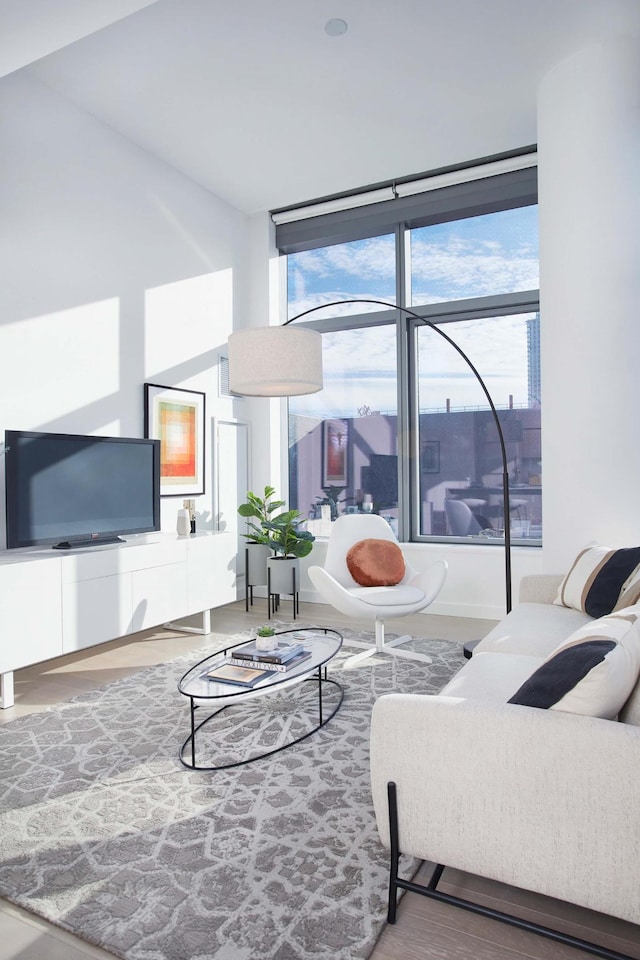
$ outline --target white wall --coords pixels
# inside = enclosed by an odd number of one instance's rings
[[[263,326],[282,323],[285,318],[281,296],[283,288],[282,261],[275,246],[275,229],[270,217],[266,213],[249,218],[249,247],[250,293],[247,313],[236,320],[236,327]],[[252,423],[252,452],[250,468],[250,489],[260,493],[267,484],[275,486],[279,495],[285,496],[287,472],[286,455],[286,442],[281,445],[281,436],[286,437],[286,404],[279,400],[270,400],[262,398],[246,398],[239,401]]]
[[[225,345],[235,315],[247,310],[247,218],[53,92],[23,71],[0,80],[0,206],[0,262],[3,266],[0,287],[0,429],[24,429],[122,436],[143,436],[143,385],[145,381],[206,392],[206,493],[197,503],[200,527],[213,526],[212,417],[233,417],[238,401],[218,398],[217,363],[219,349]],[[175,513],[182,499],[162,500],[162,529],[175,530]]]
[[[638,427],[638,362],[640,346],[640,37],[591,46],[562,61],[543,79],[538,102],[541,316],[545,567],[563,571],[579,549],[592,539],[611,546],[636,546],[640,541],[640,433]]]

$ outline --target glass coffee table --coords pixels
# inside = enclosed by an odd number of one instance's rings
[[[179,756],[182,763],[192,770],[221,770],[243,765],[279,752],[300,742],[316,732],[335,716],[342,702],[344,693],[340,684],[327,676],[327,665],[336,655],[342,646],[343,637],[337,630],[321,627],[308,627],[277,631],[276,636],[291,642],[300,642],[305,650],[310,652],[310,657],[286,672],[271,671],[253,687],[238,686],[212,679],[207,675],[212,671],[216,671],[232,657],[234,650],[247,644],[249,637],[208,656],[194,665],[183,675],[178,684],[178,691],[189,699],[191,732],[181,747]],[[272,747],[239,759],[220,758],[224,761],[209,766],[196,762],[196,734],[214,719],[227,720],[231,713],[231,727],[226,723],[225,737],[229,738],[229,731],[237,730],[240,740],[246,723],[245,708],[254,707],[251,702],[278,694],[286,694],[278,702],[283,719],[281,736],[274,739],[275,745],[263,744]],[[296,726],[291,720],[303,699],[289,694],[289,690],[302,684],[314,684],[317,688],[317,696],[314,700],[314,717],[310,716]],[[197,723],[197,713],[204,710],[207,716]],[[327,709],[325,693],[331,693],[331,703]],[[266,740],[274,735],[267,731]],[[211,729],[215,736],[216,723]]]

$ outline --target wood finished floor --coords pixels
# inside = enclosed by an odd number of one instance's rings
[[[372,956],[372,960],[584,960],[589,954],[410,893],[401,898],[396,926],[386,926]],[[37,711],[151,665],[194,651],[206,641],[200,636],[159,629],[23,669],[15,674],[16,706],[0,712],[0,724]],[[583,909],[460,872],[447,869],[438,888],[553,927],[640,959],[640,928]],[[113,955],[86,943],[0,899],[0,960],[109,960]],[[420,615],[403,619],[403,630],[421,636],[447,638],[461,643],[481,637],[492,626],[488,621]],[[216,634],[230,634],[265,621],[264,601],[258,600],[248,615],[240,602],[212,612],[212,631]],[[338,627],[345,622],[328,606],[303,604],[299,618],[305,622]],[[352,629],[370,629],[369,623],[349,620]],[[423,865],[418,881],[428,876],[429,865]],[[289,606],[283,603],[281,619],[289,617]]]

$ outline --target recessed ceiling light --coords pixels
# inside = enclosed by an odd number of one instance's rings
[[[324,29],[328,36],[340,36],[347,32],[348,26],[347,22],[338,18],[332,18],[327,21]]]

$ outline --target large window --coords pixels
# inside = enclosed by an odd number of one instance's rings
[[[459,198],[460,216],[444,209],[441,196],[436,214],[426,217],[424,203],[415,217],[405,204],[393,231],[381,231],[374,217],[371,237],[362,237],[362,222],[357,223],[359,239],[325,242],[320,229],[316,245],[308,228],[301,251],[291,244],[287,257],[289,318],[317,304],[346,299],[377,299],[405,306],[429,323],[385,306],[347,304],[312,315],[313,324],[323,332],[325,387],[319,394],[289,400],[289,494],[291,503],[316,522],[342,513],[372,510],[385,516],[402,539],[449,539],[480,542],[501,540],[508,519],[513,539],[529,545],[542,542],[539,344],[537,210],[534,197],[497,203],[494,183],[487,212],[479,211],[477,196],[467,212]],[[467,355],[486,384],[500,419],[506,447],[511,493],[510,518],[504,516],[501,455],[492,410],[471,368],[429,324],[439,326]]]
[[[454,349],[431,328],[419,324],[415,332],[417,343],[417,403],[418,455],[416,459],[417,525],[419,534],[435,536],[501,538],[504,531],[503,468],[499,439],[492,411],[475,375]],[[504,316],[458,321],[444,325],[445,331],[475,362],[497,409],[506,450],[510,482],[511,536],[524,541],[541,540],[541,454],[539,384],[538,313],[521,313]]]

